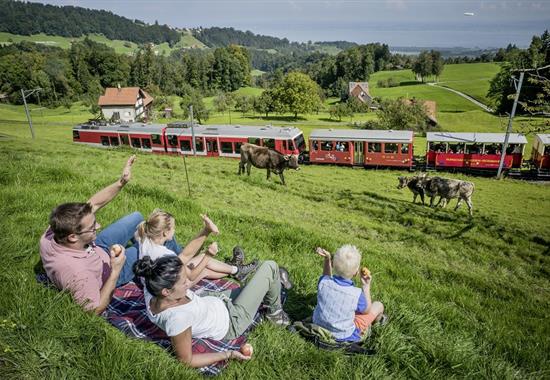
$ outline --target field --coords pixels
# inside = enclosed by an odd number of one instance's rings
[[[438,210],[412,204],[410,192],[396,190],[397,176],[406,172],[309,166],[286,174],[288,187],[281,186],[277,179],[265,180],[265,172],[254,168],[250,177],[237,177],[237,160],[188,158],[187,162],[192,193],[188,196],[182,158],[139,154],[130,185],[97,216],[103,226],[136,209],[146,215],[158,206],[173,213],[177,220],[177,238],[184,243],[200,228],[199,213],[206,212],[220,225],[221,258],[228,257],[234,244],[242,245],[250,258],[274,259],[288,268],[295,283],[285,307],[294,320],[310,315],[315,304],[315,286],[322,269],[322,260],[313,253],[317,245],[332,250],[345,243],[356,244],[363,252],[362,263],[373,270],[373,298],[383,301],[390,319],[388,326],[374,329],[368,345],[378,351],[374,356],[346,356],[338,352],[319,351],[298,336],[264,323],[249,336],[256,354],[249,363],[232,362],[220,378],[287,378],[296,379],[383,378],[548,378],[550,374],[549,280],[550,226],[550,187],[512,180],[451,176],[475,182],[474,217],[470,220],[466,211]],[[3,119],[15,117],[16,121],[0,121],[0,229],[0,266],[7,269],[0,273],[5,292],[0,300],[0,379],[111,378],[116,379],[201,378],[196,372],[178,363],[171,355],[152,344],[127,338],[100,318],[83,312],[64,294],[45,288],[34,281],[34,268],[39,260],[37,243],[46,226],[49,212],[58,203],[84,200],[116,178],[130,150],[104,150],[77,146],[71,142],[71,116],[61,109],[43,113],[48,122],[35,122],[37,139],[33,142],[17,108],[1,107]]]
[[[65,49],[69,49],[73,40],[82,40],[86,37],[81,37],[75,38],[71,37],[51,36],[43,33],[29,36],[17,35],[0,31],[0,45],[15,43],[22,41],[28,41],[45,45],[59,47]],[[108,39],[102,35],[96,34],[90,34],[87,37],[96,42],[102,43],[114,49],[118,54],[133,54],[139,47],[136,43],[128,41],[118,40],[112,40]],[[181,40],[171,49],[167,43],[160,44],[154,46],[154,50],[159,54],[169,54],[173,49],[190,48],[203,48],[206,46],[193,37],[190,33],[182,32]]]

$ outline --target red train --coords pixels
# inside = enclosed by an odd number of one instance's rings
[[[180,154],[189,155],[193,154],[192,143],[194,133],[196,155],[205,156],[239,157],[241,145],[248,142],[274,149],[284,154],[299,154],[305,150],[305,142],[302,131],[293,127],[289,127],[222,125],[195,125],[191,129],[187,123],[159,124],[148,124],[135,123],[131,124],[108,124],[104,125],[94,124],[79,125],[73,128],[73,142],[102,147],[109,147],[123,145],[149,152],[167,154]]]
[[[312,131],[309,140],[309,162],[315,164],[334,164],[351,165],[370,167],[394,167],[413,168],[413,141],[414,135],[413,131],[371,130],[327,129],[317,129]]]
[[[505,136],[505,133],[466,133],[444,132],[429,132],[427,135],[426,165],[435,169],[454,168],[466,168],[480,170],[496,170],[498,169]],[[522,161],[527,140],[523,134],[509,134],[509,140],[504,159],[503,169],[520,169],[522,165]]]
[[[333,164],[370,167],[392,167],[414,169],[417,161],[413,155],[414,131],[329,129],[318,129],[311,132],[308,143],[308,153],[302,131],[294,127],[219,125],[196,125],[191,129],[187,123],[155,124],[86,124],[73,127],[73,142],[102,147],[125,145],[144,151],[165,154],[193,155],[192,142],[194,133],[196,155],[204,156],[239,157],[241,144],[248,142],[274,149],[284,154],[299,154],[301,159],[312,164]],[[494,172],[498,169],[505,133],[475,133],[429,132],[427,136],[427,150],[425,160],[427,168]],[[532,171],[521,170],[522,176],[550,177],[550,134],[540,134],[535,137],[530,163]],[[511,134],[504,161],[504,169],[519,173],[522,166],[527,139],[522,134]]]

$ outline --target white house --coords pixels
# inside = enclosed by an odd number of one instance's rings
[[[116,88],[106,88],[104,95],[100,96],[98,103],[102,111],[104,118],[108,120],[113,119],[117,121],[133,122],[139,120],[147,120],[150,114],[150,110],[152,106],[153,98],[146,92],[138,87],[126,87],[122,88],[118,87]]]

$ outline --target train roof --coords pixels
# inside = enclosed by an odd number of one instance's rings
[[[291,139],[302,133],[300,129],[293,127],[259,126],[225,125],[195,125],[193,129],[196,136],[207,136],[209,135],[216,136],[220,135],[228,137],[247,137],[270,138],[276,138]],[[191,128],[173,127],[169,127],[165,130],[167,135],[172,135],[191,136]]]
[[[311,132],[310,139],[314,139],[349,140],[372,141],[395,142],[404,142],[411,143],[413,139],[413,131],[395,130],[370,130],[348,129],[316,129]]]
[[[94,130],[112,132],[144,133],[153,133],[160,134],[166,126],[165,124],[156,124],[134,123],[128,124],[108,124],[104,125],[98,124],[86,124],[78,125],[73,129],[78,130]]]
[[[428,142],[442,142],[465,143],[504,143],[506,133],[479,133],[457,132],[428,132],[426,137]],[[510,133],[508,143],[515,144],[527,144],[527,140],[523,134]]]
[[[546,145],[550,145],[550,134],[536,134],[536,136],[542,143],[542,144]]]

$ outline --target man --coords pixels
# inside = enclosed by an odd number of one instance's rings
[[[122,248],[120,253],[110,247],[117,244],[124,246],[132,239],[137,226],[143,219],[141,213],[135,212],[117,221],[98,234],[99,224],[96,220],[96,212],[110,202],[131,179],[131,168],[137,156],[133,155],[128,160],[119,179],[91,197],[87,203],[67,203],[57,206],[50,215],[50,225],[40,240],[40,253],[43,265],[48,276],[59,289],[70,291],[74,299],[86,309],[101,314],[110,302],[115,287],[131,281],[133,277],[132,265],[138,259],[138,251],[136,247]]]

